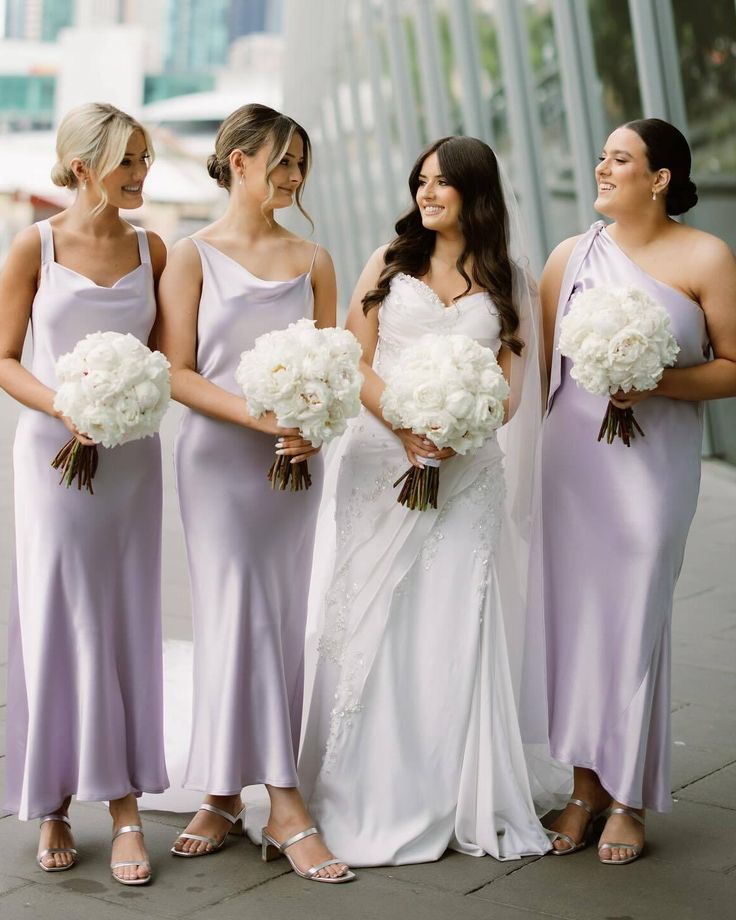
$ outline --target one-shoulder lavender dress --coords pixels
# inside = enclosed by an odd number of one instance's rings
[[[192,596],[194,644],[194,683],[192,734],[184,787],[220,795],[238,794],[245,785],[266,783],[282,787],[297,786],[296,759],[301,724],[304,638],[315,526],[322,481],[322,456],[309,458],[312,488],[297,493],[272,491],[266,475],[274,457],[276,438],[186,409],[175,448],[177,484],[188,558]],[[201,258],[203,278],[197,329],[197,370],[202,376],[232,393],[240,393],[235,376],[241,353],[251,348],[259,335],[313,315],[311,271],[287,281],[263,281],[203,239],[192,238]]]
[[[587,394],[570,378],[570,363],[556,351],[560,318],[566,312],[572,293],[606,284],[635,285],[657,300],[670,314],[672,330],[680,346],[678,367],[694,366],[707,360],[709,346],[704,314],[700,307],[679,291],[651,277],[619,248],[600,221],[580,239],[569,261],[560,296],[548,409],[542,432],[542,488],[544,552],[544,597],[548,654],[548,694],[551,755],[563,762],[595,770],[608,793],[629,807],[670,810],[670,632],[673,595],[698,497],[702,435],[702,406],[698,403],[653,396],[635,406],[635,415],[645,433],[628,448],[618,439],[611,445],[596,440],[607,399]]]
[[[49,463],[70,434],[61,421],[31,408],[22,408],[13,450],[14,473],[16,574],[9,627],[6,807],[26,820],[55,811],[69,794],[86,801],[113,800],[135,792],[161,793],[168,784],[164,762],[160,593],[161,518],[161,454],[157,435],[110,449],[101,448],[93,495],[59,485],[59,475]],[[137,228],[141,264],[110,287],[103,287],[54,261],[53,229],[47,220],[37,224],[41,238],[42,262],[40,283],[32,306],[33,374],[43,383],[56,390],[55,361],[88,333],[104,331],[130,332],[146,344],[157,313],[146,232]]]

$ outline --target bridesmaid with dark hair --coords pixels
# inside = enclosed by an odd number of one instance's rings
[[[608,138],[596,170],[596,209],[614,223],[596,222],[586,234],[562,242],[550,256],[541,280],[550,385],[547,412],[542,434],[542,483],[544,566],[543,594],[546,619],[550,748],[554,757],[574,766],[574,792],[567,807],[552,825],[554,854],[567,855],[586,847],[597,814],[608,815],[598,848],[601,863],[620,866],[638,858],[644,845],[644,809],[670,810],[670,632],[673,594],[698,496],[702,434],[702,400],[736,396],[736,260],[724,241],[671,219],[697,204],[697,191],[689,176],[691,159],[687,141],[674,126],[653,117],[631,122],[616,129]],[[618,439],[613,445],[595,441],[607,400],[580,389],[570,375],[570,364],[556,349],[560,321],[575,293],[606,284],[637,286],[659,302],[670,314],[672,330],[681,348],[676,366],[666,369],[656,390],[614,394],[614,405],[636,408],[636,417],[645,433],[628,448]]]

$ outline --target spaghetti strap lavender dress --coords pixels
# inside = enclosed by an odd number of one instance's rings
[[[163,747],[161,618],[160,614],[161,462],[159,437],[146,438],[111,449],[101,448],[94,495],[59,485],[59,475],[49,463],[70,434],[61,421],[31,408],[22,408],[13,448],[16,568],[9,625],[6,808],[25,820],[55,811],[70,794],[88,802],[116,799],[131,793],[159,793],[168,786]],[[100,331],[130,332],[146,343],[157,314],[146,231],[137,230],[141,264],[110,287],[103,287],[55,262],[53,232],[48,220],[37,225],[41,238],[41,276],[31,315],[33,346],[32,373],[43,383],[56,390],[55,361],[88,333]]]
[[[670,810],[670,635],[673,595],[698,497],[702,435],[702,407],[698,403],[653,396],[635,407],[635,415],[645,433],[628,448],[618,439],[611,445],[596,441],[607,398],[589,395],[570,378],[570,364],[555,348],[547,413],[542,432],[542,486],[544,566],[543,594],[546,619],[550,748],[553,756],[566,763],[593,769],[613,798],[631,807],[665,811]],[[669,312],[672,330],[681,348],[676,366],[692,366],[706,362],[709,348],[704,312],[683,293],[651,277],[620,249],[599,221],[580,240],[569,261],[560,294],[555,342],[572,294],[604,284],[634,285],[653,297]]]
[[[297,493],[272,491],[266,476],[274,457],[275,438],[186,408],[175,448],[177,485],[188,558],[192,597],[194,648],[194,682],[192,733],[184,786],[212,794],[235,795],[246,785],[266,783],[282,787],[297,786],[296,759],[301,725],[304,637],[315,525],[322,484],[322,456],[309,458],[312,488]],[[192,238],[201,259],[203,277],[197,329],[197,370],[202,376],[232,393],[240,392],[234,376],[242,352],[251,348],[259,335],[313,315],[311,271],[287,281],[263,281],[203,239]]]

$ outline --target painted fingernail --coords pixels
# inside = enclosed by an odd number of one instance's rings
[[[285,450],[283,449],[278,449],[274,452],[277,453],[275,454],[280,456],[285,454]]]

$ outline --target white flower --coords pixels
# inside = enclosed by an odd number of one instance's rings
[[[572,361],[571,376],[584,390],[597,395],[611,395],[620,389],[625,391],[654,389],[661,378],[664,368],[673,365],[680,349],[671,331],[669,313],[645,292],[635,287],[618,287],[604,285],[576,295],[561,323],[558,350]]]
[[[381,400],[383,415],[394,428],[408,428],[418,434],[427,435],[439,449],[450,447],[462,455],[477,449],[503,423],[504,411],[503,403],[509,392],[508,385],[492,351],[465,335],[444,336],[428,334],[402,352],[400,359],[387,377]]]
[[[283,330],[277,330],[260,336],[251,350],[243,353],[236,374],[236,379],[246,398],[249,411],[256,419],[269,410],[275,413],[279,426],[299,428],[301,435],[317,447],[344,432],[348,420],[359,413],[362,376],[358,370],[361,348],[354,336],[348,330],[331,328],[317,329],[313,320],[302,319]]]
[[[169,364],[163,354],[151,351],[133,335],[114,332],[96,332],[79,341],[72,351],[59,357],[55,366],[59,387],[54,398],[54,408],[69,418],[79,430],[104,447],[111,447],[154,434],[158,431],[170,399]]]

